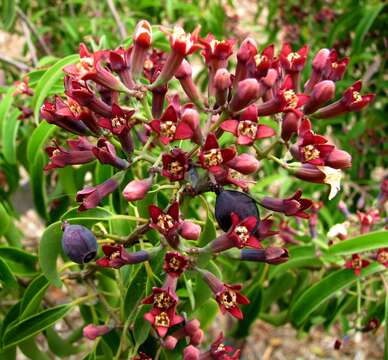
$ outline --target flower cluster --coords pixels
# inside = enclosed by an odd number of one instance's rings
[[[182,273],[200,275],[211,291],[222,313],[228,313],[239,320],[243,318],[243,306],[250,301],[243,293],[241,284],[227,284],[206,268],[210,257],[224,256],[239,260],[280,264],[288,259],[288,249],[268,245],[264,240],[278,233],[285,242],[292,242],[294,232],[283,219],[276,231],[271,228],[276,224],[271,215],[261,218],[257,206],[288,216],[307,219],[313,202],[303,197],[301,189],[288,198],[254,197],[249,195],[250,176],[257,172],[263,158],[277,162],[292,175],[305,181],[331,185],[330,199],[338,192],[341,170],[351,166],[350,154],[337,148],[324,136],[313,132],[314,122],[361,109],[373,100],[373,95],[360,95],[361,81],[357,82],[347,89],[339,99],[327,105],[335,96],[336,83],[343,77],[348,60],[338,60],[335,50],[322,49],[314,56],[310,77],[305,84],[301,84],[301,74],[306,64],[309,50],[307,45],[294,52],[289,44],[284,44],[277,55],[273,44],[260,51],[252,38],[245,39],[237,49],[235,72],[230,70],[236,43],[234,39],[218,40],[211,34],[201,38],[199,27],[189,34],[180,27],[162,30],[169,36],[170,50],[167,54],[152,48],[152,27],[144,20],[137,24],[130,47],[92,52],[83,44],[79,45],[80,62],[65,67],[65,97],[55,96],[52,101],[46,100],[41,109],[41,118],[75,135],[63,147],[58,140],[46,149],[50,159],[47,170],[96,162],[112,166],[114,175],[98,185],[89,184],[75,195],[81,211],[95,208],[108,196],[121,187],[124,179],[130,180],[121,191],[127,202],[140,201],[159,189],[170,189],[168,203],[147,203],[149,218],[142,221],[124,243],[104,244],[102,248],[104,256],[96,261],[97,266],[115,268],[149,261],[165,252],[163,269],[165,277],[162,287],[154,287],[141,304],[150,307],[143,318],[152,324],[155,335],[166,349],[174,349],[179,340],[185,339],[190,343],[184,350],[184,359],[238,359],[240,353],[222,345],[222,334],[205,353],[198,350],[204,335],[196,319],[188,320],[181,311],[177,288]],[[215,217],[221,230],[214,239],[200,239],[202,221],[185,219],[188,213],[181,205],[191,198],[210,191],[216,192]],[[192,78],[192,70],[188,56],[200,50],[208,71],[208,96],[203,95]],[[126,249],[151,230],[159,234],[160,243],[151,247],[142,245],[140,250],[131,252]],[[279,132],[262,120],[269,115],[279,124]],[[181,87],[179,93],[170,93],[170,83],[175,78]],[[351,266],[356,269],[365,265],[354,257]],[[139,163],[148,174],[141,179],[142,171],[133,171]],[[283,160],[273,154],[280,148],[285,151]],[[291,164],[284,159],[290,156],[295,160]],[[71,253],[82,263],[86,259]],[[265,149],[263,139],[270,145]],[[224,189],[228,185],[238,189]]]

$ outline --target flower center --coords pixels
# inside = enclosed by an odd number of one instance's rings
[[[117,258],[120,258],[121,256],[121,255],[120,251],[116,251],[112,252],[109,256],[109,260],[113,260]]]
[[[76,102],[74,101],[70,101],[70,99],[67,103],[71,112],[75,115],[78,116],[82,113],[82,109],[80,105]]]
[[[223,292],[221,296],[221,303],[226,307],[224,308],[229,309],[235,306],[237,297],[236,292],[235,292],[231,290],[227,290]]]
[[[181,266],[181,262],[178,258],[174,257],[170,259],[169,263],[168,263],[170,268],[174,271],[175,271],[179,270]]]
[[[172,299],[171,298],[167,293],[163,292],[154,296],[154,305],[159,308],[162,309],[168,309],[173,303]]]
[[[204,153],[204,157],[205,163],[207,166],[216,166],[222,164],[223,160],[221,150],[219,149],[210,149]]]
[[[285,90],[283,94],[284,98],[287,103],[287,106],[291,108],[296,108],[296,107],[298,103],[298,97],[293,90]]]
[[[224,344],[222,342],[217,348],[215,351],[216,354],[222,352],[226,351],[226,348]]]
[[[250,235],[248,229],[244,226],[243,226],[239,225],[241,226],[237,226],[234,231],[235,233],[238,237],[241,242],[245,244],[249,239]]]
[[[112,123],[112,127],[114,128],[118,128],[124,125],[125,123],[125,119],[120,117],[114,117],[111,122]]]
[[[184,168],[179,161],[174,161],[168,164],[168,170],[172,175],[177,176],[181,176],[183,172]]]
[[[167,122],[163,122],[160,124],[161,134],[164,137],[166,137],[170,139],[173,139],[174,136],[176,131],[176,125],[171,121],[165,121]]]
[[[362,260],[359,258],[354,259],[352,260],[352,264],[353,268],[361,268],[362,266]]]
[[[291,63],[295,60],[301,58],[301,57],[298,53],[294,52],[292,52],[287,56],[287,60]]]
[[[220,43],[221,42],[215,39],[213,39],[210,43],[210,45],[209,43],[212,53],[214,53],[216,46],[218,46]]]
[[[338,62],[333,62],[331,65],[332,68],[334,69],[338,68],[339,65]]]
[[[51,157],[57,156],[61,154],[61,151],[59,149],[55,149],[52,153]]]
[[[308,145],[303,148],[303,152],[305,161],[309,161],[314,160],[319,158],[320,154],[319,150],[314,147],[314,145]]]
[[[358,102],[362,101],[362,97],[360,93],[356,91],[354,91],[352,92],[353,102],[358,103]]]
[[[170,321],[168,316],[166,312],[161,312],[159,315],[155,316],[155,324],[156,326],[169,327]]]
[[[81,58],[80,61],[76,66],[76,67],[80,74],[82,76],[86,74],[92,70],[94,65],[94,59],[91,57],[83,57],[85,58]]]
[[[168,230],[174,227],[174,221],[173,219],[170,215],[166,214],[162,214],[158,216],[157,221],[157,225],[163,230]]]
[[[247,136],[252,139],[255,139],[256,137],[258,127],[257,123],[254,122],[249,120],[239,121],[238,130],[239,134],[246,136]]]
[[[384,263],[388,262],[388,251],[384,251],[380,252],[377,256],[377,261],[384,264]]]

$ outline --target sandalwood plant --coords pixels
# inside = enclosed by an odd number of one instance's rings
[[[318,133],[331,119],[348,113],[361,111],[374,100],[374,94],[363,92],[360,79],[340,93],[335,89],[345,76],[349,58],[340,58],[335,50],[324,48],[311,55],[308,44],[295,50],[287,42],[277,49],[273,44],[263,48],[250,36],[239,43],[233,39],[217,39],[211,34],[202,34],[199,27],[190,33],[178,26],[157,30],[158,42],[164,35],[169,41],[166,51],[154,46],[155,28],[142,19],[133,32],[131,44],[113,49],[88,48],[83,42],[79,46],[79,55],[65,57],[56,67],[64,73],[63,88],[51,93],[35,115],[39,123],[32,133],[28,158],[53,200],[48,208],[37,183],[35,197],[44,199],[37,211],[49,221],[39,243],[39,265],[34,255],[0,248],[1,278],[13,286],[17,283],[11,265],[13,257],[22,257],[26,270],[33,267],[36,276],[30,281],[18,279],[26,288],[22,300],[11,307],[3,320],[0,335],[0,349],[9,354],[17,346],[29,346],[36,335],[43,332],[49,347],[58,356],[75,356],[80,359],[151,359],[218,360],[239,359],[251,326],[257,318],[278,326],[289,323],[302,332],[308,332],[312,326],[337,327],[338,338],[333,338],[333,346],[339,348],[362,333],[376,331],[386,317],[386,289],[388,285],[383,273],[388,265],[388,235],[381,229],[388,195],[387,179],[382,183],[379,197],[369,209],[353,215],[338,198],[342,180],[353,163],[351,155],[337,146],[335,134]],[[326,202],[336,202],[337,212],[343,214],[343,223],[333,224],[327,236],[318,221],[320,211]],[[62,302],[48,301],[44,293],[50,285],[67,294]],[[26,79],[18,84],[17,91],[28,97],[35,92]],[[263,183],[271,184],[278,174],[281,181],[272,192],[264,191]],[[55,324],[68,327],[70,335],[65,339],[59,336]],[[197,81],[197,74],[204,69],[206,89]],[[220,331],[209,331],[215,321]],[[74,314],[78,314],[76,323],[71,323]]]

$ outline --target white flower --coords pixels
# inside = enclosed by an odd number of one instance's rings
[[[345,223],[340,223],[336,224],[330,228],[327,234],[327,237],[331,239],[336,237],[341,236],[344,238],[347,237],[348,233],[347,229],[349,225],[349,222],[343,222]]]
[[[317,166],[317,168],[325,174],[325,176],[324,183],[329,185],[330,187],[329,200],[333,199],[341,188],[340,181],[341,183],[342,173],[340,169],[336,169],[326,166]]]

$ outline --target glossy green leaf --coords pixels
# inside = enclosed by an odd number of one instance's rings
[[[143,306],[139,312],[136,318],[134,325],[133,336],[136,344],[135,347],[138,348],[146,340],[151,329],[151,324],[147,321],[144,320],[144,315],[148,310],[146,306]]]
[[[0,257],[4,260],[15,275],[26,276],[32,276],[36,274],[37,270],[36,271],[37,258],[36,256],[22,250],[18,248],[5,246],[0,246]]]
[[[201,305],[203,306],[198,307],[191,317],[196,318],[198,318],[201,324],[201,329],[205,331],[210,325],[212,323],[219,312],[219,307],[217,303],[212,297],[208,298],[206,302]]]
[[[30,179],[32,191],[33,198],[36,210],[40,216],[44,219],[48,219],[47,208],[46,178],[44,172],[45,161],[45,157],[42,152],[38,152],[34,162],[30,170]]]
[[[24,355],[25,355],[29,358],[27,359],[36,360],[50,360],[50,357],[44,352],[43,352],[38,348],[36,340],[32,338],[30,338],[26,340],[19,343],[18,346],[20,348]]]
[[[45,334],[49,348],[56,356],[66,358],[70,357],[72,355],[79,353],[83,348],[83,346],[75,346],[67,339],[62,339],[58,334],[54,327],[50,327],[46,329]]]
[[[385,319],[384,344],[384,359],[388,359],[388,294],[386,294],[385,303]]]
[[[16,15],[16,1],[14,0],[2,0],[2,23],[5,29],[8,30],[11,28],[14,22]]]
[[[330,247],[327,254],[334,255],[348,255],[365,251],[375,250],[379,248],[388,247],[388,231],[378,231],[376,232],[372,232],[355,237],[350,239],[344,240]]]
[[[56,307],[45,310],[21,321],[14,324],[8,328],[5,332],[3,340],[5,348],[11,347],[36,335],[47,328],[51,326],[65,316],[72,308],[72,306],[68,304],[64,304]]]
[[[338,291],[345,289],[353,285],[358,278],[351,269],[341,269],[329,275],[324,278],[310,287],[304,292],[300,296],[291,308],[290,313],[291,319],[294,324],[299,325],[303,323],[314,310],[315,310]],[[362,270],[360,277],[365,277],[380,271],[384,270],[384,266],[377,263],[373,263]]]
[[[1,258],[0,259],[0,282],[2,283],[4,287],[9,288],[16,288],[17,286],[17,281],[10,268],[6,262]]]
[[[43,274],[35,278],[29,285],[25,291],[21,303],[19,319],[23,319],[28,317],[34,314],[39,308],[42,300],[49,285],[49,282]]]
[[[147,275],[144,264],[140,264],[132,278],[130,283],[126,291],[124,299],[124,318],[132,317],[134,314],[141,301],[145,295],[145,285],[147,281]]]
[[[30,166],[34,164],[36,160],[37,155],[43,150],[44,145],[51,137],[56,128],[56,126],[43,121],[35,129],[32,133],[27,147],[27,158]]]
[[[37,124],[39,121],[40,113],[40,109],[43,102],[49,93],[51,89],[55,84],[63,75],[63,68],[68,65],[75,63],[79,60],[79,54],[74,54],[66,57],[57,61],[55,64],[50,67],[40,79],[36,87],[32,103],[33,104],[35,121]]]
[[[11,221],[11,219],[6,209],[2,203],[1,201],[0,204],[0,236],[6,233],[10,225]]]
[[[210,215],[209,213],[206,219],[206,220],[206,221],[199,238],[198,242],[198,246],[201,247],[205,246],[207,244],[214,239],[215,239],[216,235],[216,231],[215,224],[213,220]]]
[[[2,137],[3,155],[6,161],[11,164],[16,164],[16,153],[17,155],[16,138],[17,133],[20,123],[20,119],[19,121],[18,117],[20,113],[19,109],[12,112],[12,113],[2,124]]]
[[[9,110],[10,110],[14,99],[13,92],[14,94],[15,88],[14,87],[10,87],[6,93],[2,98],[0,104],[0,133],[8,117]]]

